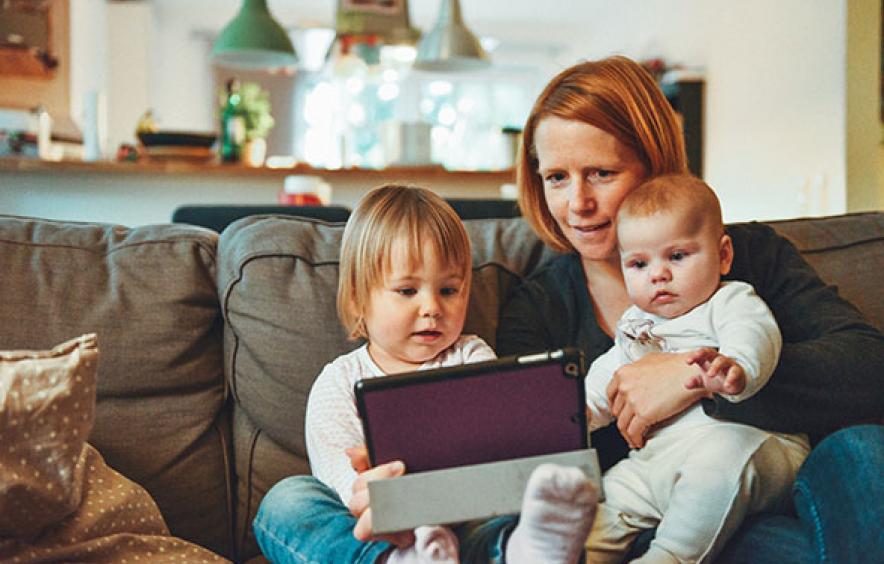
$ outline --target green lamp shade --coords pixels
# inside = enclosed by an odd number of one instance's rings
[[[259,69],[294,66],[298,60],[294,47],[287,33],[279,23],[273,18],[268,9],[266,0],[245,0],[237,16],[224,27],[214,44],[211,55],[213,63],[226,67]]]

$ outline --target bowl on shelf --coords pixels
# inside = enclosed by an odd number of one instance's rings
[[[144,149],[144,153],[151,159],[165,160],[170,159],[182,159],[203,162],[213,159],[215,155],[212,149],[217,136],[215,133],[209,133],[174,131],[159,131],[155,132],[140,132],[136,134]]]
[[[211,148],[218,136],[214,133],[185,132],[179,131],[158,131],[156,132],[139,132],[137,135],[142,144],[146,147],[161,146],[165,146],[169,147],[174,146]]]

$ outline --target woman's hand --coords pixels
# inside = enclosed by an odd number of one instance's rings
[[[373,480],[396,477],[405,474],[405,467],[402,462],[396,461],[372,468],[370,464],[367,449],[363,446],[348,449],[345,451],[351,462],[351,466],[359,474],[352,487],[352,495],[347,508],[357,519],[357,523],[354,528],[354,537],[361,541],[376,540],[385,540],[401,548],[411,546],[414,542],[414,535],[412,530],[375,536],[372,531],[372,522],[369,496],[368,483]]]
[[[682,385],[686,380],[701,373],[700,367],[688,363],[688,353],[649,353],[638,361],[623,366],[617,370],[607,388],[607,394],[612,413],[617,419],[617,427],[631,448],[641,448],[645,442],[645,436],[653,425],[680,413],[703,397],[712,397],[705,389],[689,390]]]

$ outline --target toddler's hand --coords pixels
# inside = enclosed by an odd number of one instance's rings
[[[695,364],[704,372],[700,375],[695,375],[688,378],[685,382],[686,389],[696,389],[703,388],[711,392],[730,395],[740,394],[746,387],[746,376],[744,370],[735,359],[721,354],[716,350],[709,348],[703,348],[689,353],[687,360],[688,364]]]
[[[408,547],[414,543],[414,534],[411,530],[383,535],[374,535],[372,528],[372,521],[368,485],[369,481],[399,476],[405,473],[405,468],[402,462],[393,462],[371,468],[367,451],[365,447],[347,448],[345,452],[350,459],[352,468],[359,474],[352,487],[352,495],[348,505],[349,512],[357,518],[357,522],[354,528],[354,536],[361,541],[374,540],[385,540],[401,548]]]

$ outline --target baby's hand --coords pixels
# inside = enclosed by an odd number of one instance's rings
[[[690,389],[704,388],[710,392],[731,395],[740,394],[746,387],[746,376],[744,371],[734,358],[723,355],[711,348],[701,348],[689,354],[687,360],[688,364],[696,364],[704,373],[689,377],[685,382],[685,388]]]

